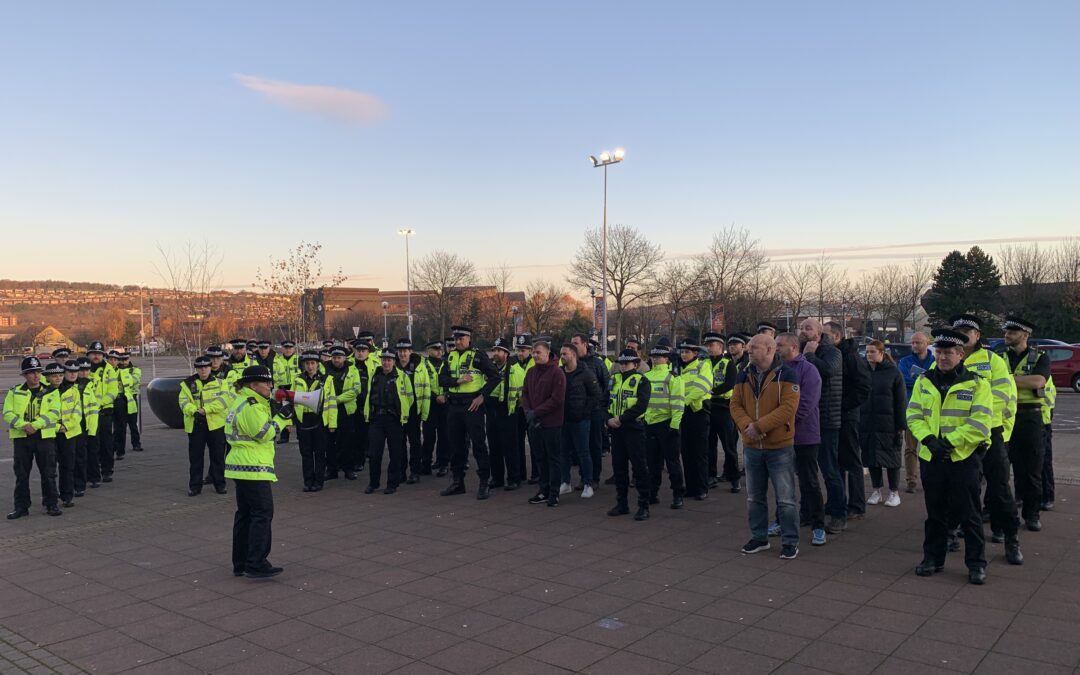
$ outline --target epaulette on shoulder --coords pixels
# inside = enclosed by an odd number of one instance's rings
[[[249,396],[247,399],[248,404],[251,405],[257,405],[258,401],[257,398],[253,397],[254,396]]]

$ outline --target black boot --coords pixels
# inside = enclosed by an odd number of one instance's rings
[[[489,485],[485,482],[481,482],[477,494],[477,500],[487,500],[490,496],[490,489]]]
[[[670,506],[671,510],[672,509],[678,510],[684,508],[684,503],[682,495],[675,495]]]
[[[927,558],[924,558],[923,561],[918,564],[915,569],[916,575],[925,577],[933,575],[931,574],[942,572],[944,569],[944,565],[939,565]]]
[[[454,481],[440,492],[440,496],[449,496],[461,494],[465,494],[466,490],[464,484],[461,482]]]
[[[634,521],[643,521],[649,519],[649,506],[647,501],[639,501],[638,505],[638,509],[634,516]]]
[[[621,500],[616,503],[616,505],[607,512],[607,516],[616,516],[625,515],[629,513],[629,509],[626,501]]]
[[[1023,565],[1024,559],[1019,544],[1019,540],[1018,535],[1014,534],[1005,540],[1005,555],[1007,563],[1014,565]]]
[[[999,531],[992,531],[991,540],[992,543],[1001,543],[1005,541],[1005,538],[1003,533]]]
[[[987,574],[985,568],[979,567],[977,568],[973,568],[969,570],[969,583],[977,585],[982,585],[986,583]]]

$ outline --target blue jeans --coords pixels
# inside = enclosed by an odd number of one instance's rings
[[[563,424],[561,439],[561,482],[569,484],[571,480],[571,473],[572,459],[576,455],[578,459],[581,478],[583,483],[589,483],[593,481],[593,467],[589,444],[591,427],[589,418],[576,422],[568,422]]]
[[[776,497],[777,515],[781,530],[781,541],[783,545],[797,545],[799,537],[798,526],[798,511],[795,498],[795,453],[793,447],[765,450],[744,446],[744,459],[748,499],[748,517],[752,538],[756,540],[767,541],[768,533],[769,507],[767,502],[768,488],[771,480]]]
[[[827,500],[825,506],[826,513],[834,518],[847,519],[847,505],[844,482],[840,472],[838,461],[839,429],[821,429],[821,443],[818,456],[818,462],[827,493]]]

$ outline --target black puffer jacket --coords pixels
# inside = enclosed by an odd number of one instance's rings
[[[822,383],[819,407],[820,426],[822,430],[838,430],[841,425],[841,414],[843,391],[843,358],[841,353],[832,343],[829,335],[823,333],[817,348],[814,353],[805,355],[806,359],[816,367],[821,377]]]
[[[902,433],[906,427],[906,390],[900,370],[891,361],[885,360],[873,367],[871,376],[872,384],[870,396],[861,409],[860,441],[864,466],[872,468],[876,467],[896,469],[901,468]]]
[[[859,409],[867,400],[871,392],[871,375],[870,368],[865,358],[859,356],[857,348],[853,339],[849,338],[840,342],[839,347],[843,360],[843,375],[842,416],[846,418],[850,414],[857,419]]]
[[[594,374],[584,363],[579,361],[577,367],[574,371],[566,373],[566,390],[564,408],[564,423],[578,422],[590,418],[592,412],[596,406],[596,402],[601,398],[601,390]]]
[[[592,372],[599,386],[602,393],[607,394],[606,390],[609,382],[609,372],[603,360],[594,353],[590,352],[584,357],[579,359],[579,363]],[[594,409],[606,410],[607,406],[607,396],[598,396],[596,400],[593,404]]]

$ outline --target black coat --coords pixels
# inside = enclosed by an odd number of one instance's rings
[[[586,366],[583,362],[579,362],[577,367],[574,371],[566,373],[566,390],[564,406],[564,419],[565,423],[578,422],[590,418],[592,411],[596,408],[596,403],[601,397],[601,389],[592,370]]]
[[[805,354],[805,358],[817,368],[822,381],[819,409],[820,425],[822,430],[838,430],[841,425],[843,389],[843,357],[841,353],[831,342],[831,338],[827,334],[821,336],[818,347],[814,353]]]
[[[900,371],[891,361],[884,360],[871,370],[871,395],[861,408],[860,437],[863,462],[866,467],[897,469],[901,467],[902,445],[903,432],[906,428],[906,388]]]
[[[858,351],[853,339],[849,338],[841,341],[837,346],[841,353],[843,362],[842,392],[842,416],[846,419],[850,412],[857,418],[859,410],[871,394],[871,376],[869,364],[864,357],[859,356]]]

